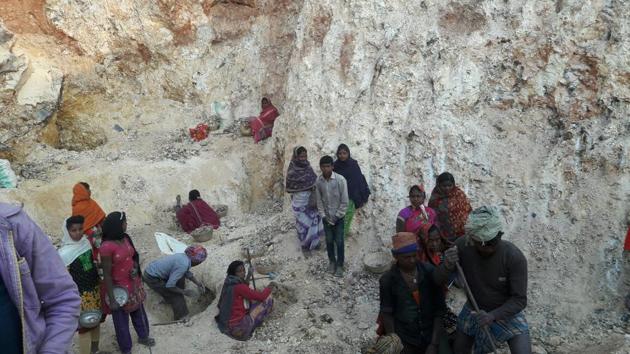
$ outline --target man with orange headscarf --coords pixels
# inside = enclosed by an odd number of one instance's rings
[[[90,186],[84,182],[79,182],[73,187],[72,210],[72,216],[80,215],[84,217],[84,224],[83,229],[86,234],[90,235],[93,233],[92,229],[102,223],[105,218],[105,213],[95,200],[91,199],[91,193]]]

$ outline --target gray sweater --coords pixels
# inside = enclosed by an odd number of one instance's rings
[[[523,310],[527,304],[527,261],[524,255],[515,245],[508,241],[501,240],[495,253],[490,258],[484,258],[477,253],[474,245],[466,245],[466,237],[461,237],[455,243],[458,248],[459,259],[468,283],[475,299],[481,309],[493,314],[496,320],[507,319]],[[435,272],[436,281],[444,283],[448,277],[449,271],[442,265]]]
[[[321,217],[335,217],[338,219],[344,218],[348,204],[348,198],[347,183],[345,178],[337,173],[333,172],[330,179],[326,180],[323,176],[319,176],[316,182],[316,195],[318,211]]]

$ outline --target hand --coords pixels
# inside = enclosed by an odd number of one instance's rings
[[[445,251],[444,253],[445,257],[444,263],[446,268],[450,270],[455,268],[455,266],[459,261],[458,251],[457,246],[453,246]]]
[[[483,327],[489,325],[495,321],[495,319],[493,315],[482,310],[478,311],[480,312],[473,312],[473,314],[478,322],[479,326]]]
[[[439,350],[438,351],[439,347],[437,344],[430,344],[427,348],[425,352],[425,354],[438,354]]]
[[[330,226],[334,226],[335,225],[337,220],[336,221],[336,217],[332,216],[328,217],[325,217],[324,219]]]
[[[195,291],[191,289],[184,289],[183,291],[183,295],[189,297],[191,297],[195,295]]]

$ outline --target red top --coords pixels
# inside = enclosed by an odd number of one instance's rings
[[[234,286],[233,293],[234,298],[232,305],[231,317],[228,323],[229,327],[232,327],[238,324],[247,313],[244,300],[261,302],[268,298],[271,293],[271,289],[267,287],[262,291],[257,291],[250,289],[248,285],[244,284],[238,284]]]
[[[104,241],[101,245],[99,250],[101,257],[112,257],[112,266],[111,273],[113,286],[122,286],[127,290],[129,297],[128,304],[124,307],[134,307],[143,301],[144,293],[142,289],[142,285],[140,276],[132,276],[132,271],[135,267],[133,258],[135,250],[126,237],[121,245],[114,241]],[[105,313],[111,313],[111,311],[103,300],[102,306]],[[106,296],[106,290],[104,285],[102,288],[102,297]]]
[[[220,221],[217,214],[206,202],[201,199],[196,199],[182,207],[176,214],[178,221],[185,232],[190,233],[201,226],[206,225],[212,226],[216,230],[220,225]]]
[[[629,251],[630,251],[630,225],[629,227],[626,236],[624,246],[624,250]]]

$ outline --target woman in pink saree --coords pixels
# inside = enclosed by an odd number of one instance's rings
[[[426,198],[426,194],[423,185],[415,185],[410,188],[409,197],[411,205],[403,209],[399,212],[396,224],[396,232],[410,232],[418,235],[423,225],[436,223],[437,215],[433,209],[424,205]]]
[[[275,120],[279,115],[278,111],[273,105],[268,98],[264,97],[261,102],[262,110],[259,116],[251,118],[250,122],[250,126],[255,142],[256,143],[267,138],[271,136]]]

